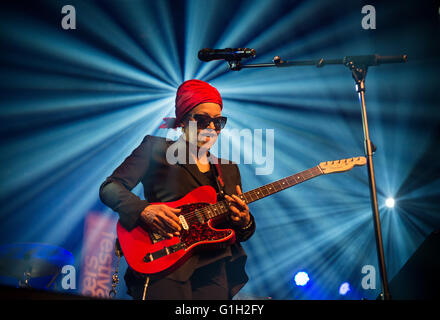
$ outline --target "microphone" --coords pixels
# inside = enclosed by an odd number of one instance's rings
[[[255,49],[245,48],[236,48],[216,49],[204,48],[198,52],[198,57],[201,61],[208,62],[214,60],[218,60],[235,61],[239,60],[243,58],[255,57],[256,53]]]

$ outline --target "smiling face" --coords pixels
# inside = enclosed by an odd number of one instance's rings
[[[191,143],[193,143],[193,140],[190,135],[190,121],[195,121],[194,116],[199,115],[208,116],[212,118],[221,117],[221,108],[219,104],[208,102],[210,103],[203,103],[198,105],[187,114],[185,115],[185,119],[182,124],[185,139]],[[197,128],[197,137],[194,138],[197,139],[197,147],[200,148],[203,146],[208,149],[215,143],[220,132],[220,130],[216,130],[213,122],[212,121],[204,128]]]

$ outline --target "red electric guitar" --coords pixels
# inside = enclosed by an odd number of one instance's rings
[[[123,254],[129,266],[139,273],[148,274],[166,274],[176,269],[188,259],[196,250],[224,247],[231,244],[235,241],[235,232],[231,229],[215,229],[215,224],[225,218],[229,211],[225,200],[217,202],[216,190],[210,186],[201,186],[177,201],[164,203],[170,207],[182,209],[179,216],[182,228],[180,236],[166,239],[140,225],[129,231],[122,227],[118,221],[117,228],[117,234]],[[250,203],[278,192],[323,174],[342,172],[350,170],[355,166],[361,166],[366,164],[366,157],[358,157],[342,160],[323,162],[317,166],[247,192],[239,196],[245,203]]]

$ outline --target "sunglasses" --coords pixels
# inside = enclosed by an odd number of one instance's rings
[[[197,128],[199,129],[203,129],[207,128],[210,124],[212,121],[214,124],[215,130],[220,130],[224,128],[226,124],[227,120],[227,117],[222,116],[213,118],[209,116],[200,114],[194,114],[189,116],[194,119],[197,123]]]

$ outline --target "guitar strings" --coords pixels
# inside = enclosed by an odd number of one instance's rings
[[[228,206],[225,202],[227,201],[223,200],[222,200],[214,204],[208,205],[199,209],[189,212],[187,218],[189,219],[193,219],[199,213],[203,215],[204,217],[208,217],[204,215],[210,211],[212,207],[216,206],[219,208],[217,209],[222,209],[220,215],[227,212],[227,209],[225,212],[224,207],[228,208]],[[257,195],[262,191],[256,191],[264,188],[268,188],[269,185],[267,185],[247,192],[243,194],[242,195],[242,199],[247,203],[251,203],[245,199],[246,196]],[[269,193],[265,196],[272,194],[268,191],[270,190],[265,190]],[[277,190],[279,191],[283,190],[281,189],[282,190]]]
[[[306,170],[279,180],[247,192],[241,195],[243,196],[242,200],[245,200],[247,204],[256,200],[248,201],[244,199],[247,195],[251,196],[253,195],[257,196],[257,201],[258,199],[260,191],[263,195],[265,197],[293,186],[297,184],[323,174],[318,165],[314,167]],[[220,210],[219,204],[222,204],[222,210],[225,203],[225,199],[214,204],[208,205],[199,209],[197,209],[188,213],[187,219],[191,220],[197,216],[197,214],[202,214],[203,218],[208,217],[206,214],[212,207],[217,206]],[[280,184],[281,188],[280,190],[276,190],[276,183]],[[270,186],[274,188],[275,192],[269,190],[272,188],[266,189]],[[228,212],[223,210],[221,211],[220,215]],[[263,190],[269,193],[265,196]],[[287,186],[283,186],[285,182],[287,182]],[[289,181],[289,179],[292,180],[294,181]],[[228,208],[228,205],[225,206]],[[288,184],[293,183],[290,185]]]
[[[303,182],[309,179],[317,176],[323,173],[319,172],[316,173],[311,171],[317,169],[317,167],[314,167],[303,172],[281,179],[269,184],[255,189],[242,194],[244,198],[246,194],[247,195],[253,195],[257,196],[260,192],[265,194],[261,191],[265,189],[269,193],[265,197],[274,193],[266,189],[270,186],[273,186],[276,192],[281,191],[292,186],[297,184],[299,182]],[[219,204],[225,205],[225,199],[214,204],[208,205],[199,209],[197,209],[188,213],[187,219],[190,220],[194,219],[198,213],[202,214],[203,218],[207,217],[205,214],[209,212],[210,208],[214,206],[219,206]],[[280,184],[281,188],[280,190],[276,190],[276,183]],[[282,186],[280,182],[287,182],[287,186]],[[292,185],[288,185],[292,182],[288,180],[293,178]],[[220,215],[227,212],[222,210]],[[302,181],[298,180],[302,177]],[[299,179],[295,179],[296,176]],[[246,200],[245,198],[241,200]]]
[[[318,167],[313,168],[309,169],[294,175],[281,179],[269,184],[247,192],[242,195],[258,195],[260,191],[265,194],[261,191],[265,189],[268,193],[266,196],[273,194],[266,189],[270,186],[273,186],[276,192],[281,191],[292,186],[305,181],[322,174]],[[210,209],[210,208],[224,202],[224,200],[211,205],[208,205],[199,209],[189,212],[187,219],[191,219],[195,218],[198,213],[202,214],[204,218]],[[287,182],[288,186],[281,186],[282,188],[280,190],[276,190],[275,185],[277,183],[281,183],[283,181]],[[289,185],[292,182],[288,180],[293,178],[293,184]],[[226,211],[222,211],[221,214],[228,212]],[[302,178],[302,181],[299,179]],[[319,172],[312,172],[317,171]],[[297,179],[294,178],[297,177]]]

